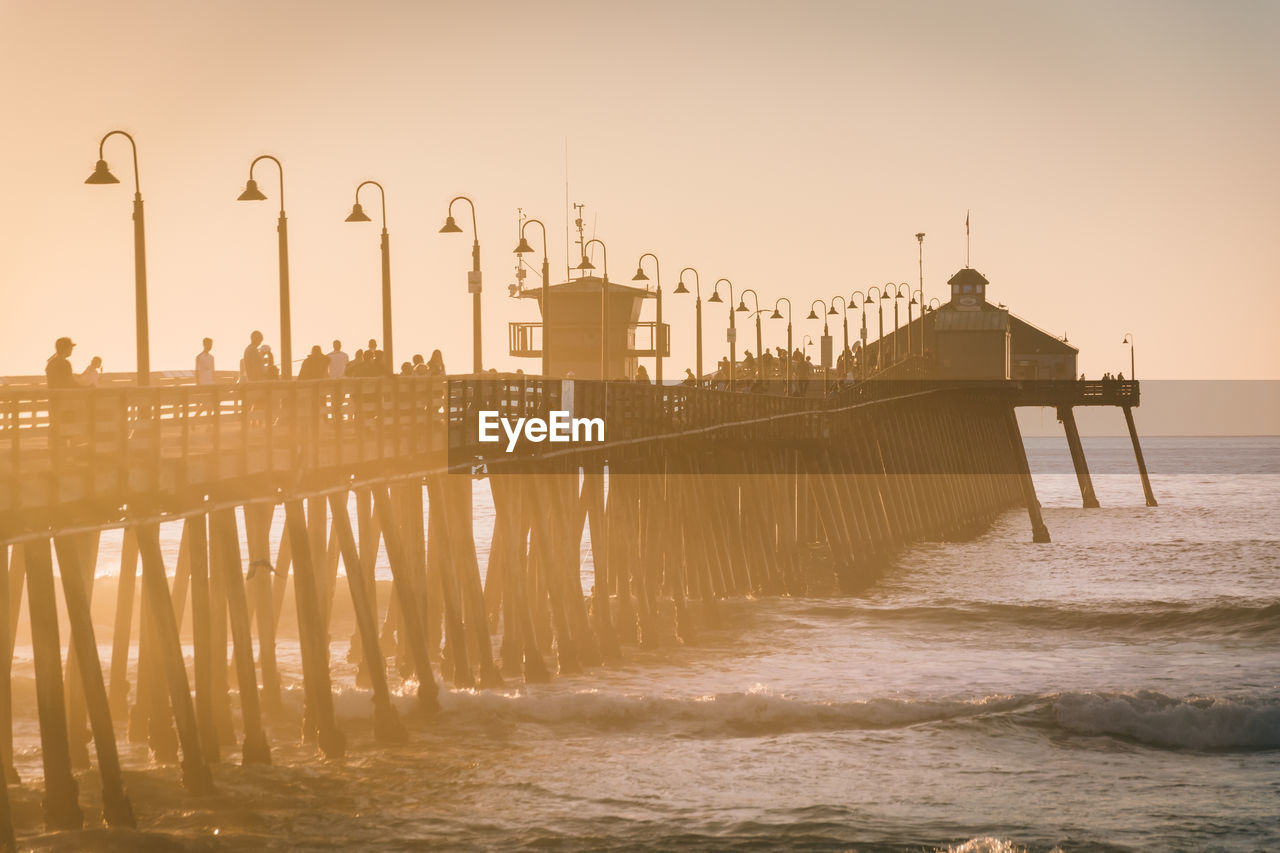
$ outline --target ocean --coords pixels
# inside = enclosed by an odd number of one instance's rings
[[[1159,507],[1146,508],[1127,439],[1085,438],[1101,509],[1083,510],[1063,439],[1026,439],[1052,544],[1032,545],[1026,512],[1010,511],[972,542],[920,543],[901,552],[880,580],[859,596],[726,601],[724,628],[701,631],[696,644],[626,651],[625,663],[536,686],[444,693],[438,719],[415,719],[411,695],[397,697],[414,739],[409,746],[380,746],[371,741],[369,693],[355,687],[345,639],[334,638],[333,667],[341,688],[336,708],[349,740],[347,759],[325,762],[298,739],[301,687],[295,646],[281,645],[291,718],[270,724],[275,765],[243,769],[226,758],[214,771],[220,794],[202,799],[181,792],[173,766],[149,766],[145,748],[121,742],[127,782],[143,831],[40,834],[38,807],[40,769],[28,648],[15,654],[17,763],[26,788],[11,788],[22,842],[37,849],[330,850],[843,850],[874,851],[1279,850],[1280,832],[1280,438],[1145,438],[1144,446]],[[97,780],[81,780],[86,811],[97,807]],[[491,518],[478,488],[477,520]],[[482,565],[488,532],[477,531]]]

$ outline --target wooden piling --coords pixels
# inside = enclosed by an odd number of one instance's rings
[[[80,564],[79,543],[72,537],[58,537],[55,541],[71,637],[71,645],[79,659],[78,676],[81,680],[84,706],[93,734],[102,786],[103,812],[107,824],[114,827],[137,827],[131,804],[124,788],[111,713],[93,626],[89,595],[85,587],[86,575],[92,583],[92,570],[86,571]]]
[[[85,819],[78,803],[78,784],[73,774],[67,733],[58,620],[49,539],[28,541],[24,546],[28,594],[28,610],[33,651],[45,792],[42,805],[46,826],[52,830],[81,829]]]
[[[221,546],[215,550],[219,558],[213,568],[221,578],[226,597],[233,644],[233,657],[237,676],[243,728],[242,764],[271,764],[270,750],[262,724],[256,671],[254,661],[250,623],[243,577],[238,528],[234,510],[224,509],[212,513],[213,531]]]
[[[332,524],[342,556],[363,653],[365,669],[370,678],[373,695],[373,726],[375,738],[382,742],[404,743],[408,741],[408,734],[391,699],[377,631],[376,599],[370,599],[368,586],[364,580],[361,556],[358,551],[346,504],[346,493],[334,493],[329,498]]]
[[[182,751],[182,777],[184,786],[193,793],[209,794],[214,792],[212,777],[203,755],[191,694],[159,542],[159,526],[155,523],[146,523],[138,527],[139,552],[141,556],[143,585],[149,596],[157,659],[164,670],[178,738]]]
[[[1123,406],[1123,410],[1126,422],[1143,488],[1146,504],[1149,508],[1158,506],[1153,493],[1131,408],[1130,406]]]
[[[1100,506],[1095,494],[1073,410],[1071,406],[1060,406],[1057,410],[1058,419],[1063,425],[1077,478],[1084,508],[1096,508]]]
[[[339,758],[344,754],[346,738],[337,726],[334,710],[326,631],[320,621],[319,598],[305,510],[302,500],[292,499],[285,502],[286,527],[292,547],[295,601],[303,670],[305,715],[316,726],[320,751],[328,758]]]

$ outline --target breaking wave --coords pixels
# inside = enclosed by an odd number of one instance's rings
[[[1229,749],[1252,750],[1280,749],[1280,701],[1275,698],[1257,699],[1231,699],[1216,697],[1173,698],[1156,692],[1145,691],[1134,694],[1070,693],[1061,696],[1052,704],[1057,724],[1068,731],[1088,735],[1106,735],[1131,739],[1146,744],[1176,749],[1205,750]]]
[[[1164,748],[1195,750],[1267,750],[1280,748],[1280,697],[1229,698],[1215,697],[1173,698],[1156,692],[1116,693],[1071,692],[1050,694],[995,695],[969,699],[874,698],[860,701],[826,702],[782,696],[761,688],[749,691],[690,697],[642,696],[596,690],[573,692],[442,692],[442,713],[434,725],[453,728],[538,726],[553,730],[576,729],[589,732],[646,731],[691,738],[754,737],[794,733],[892,729],[959,722],[980,726],[998,721],[1032,730],[1054,729],[1078,735],[1116,737]],[[349,689],[338,696],[338,714],[350,718],[369,715],[368,693]],[[404,712],[412,711],[413,698],[400,697]]]
[[[961,624],[968,626],[1034,627],[1046,630],[1113,631],[1153,632],[1168,631],[1180,634],[1247,636],[1280,635],[1280,601],[1269,602],[1201,604],[1169,602],[1141,602],[1117,604],[1110,606],[1068,606],[1036,603],[1020,604],[969,602],[936,606],[932,605],[881,607],[874,606],[822,605],[810,608],[815,615],[834,616],[843,611],[845,616],[876,621],[909,621],[940,625]]]

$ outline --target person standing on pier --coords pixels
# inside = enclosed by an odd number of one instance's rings
[[[72,350],[76,345],[70,337],[59,337],[55,343],[55,352],[47,361],[45,371],[47,383],[50,389],[80,387],[80,383],[76,380],[73,369],[69,360]]]
[[[304,360],[299,370],[297,378],[299,381],[325,379],[329,376],[330,360],[323,352],[319,345],[314,345],[309,354]]]
[[[206,386],[214,384],[215,359],[211,352],[213,344],[212,338],[206,337],[202,341],[202,350],[195,358],[195,377],[197,386]]]
[[[254,330],[251,334],[250,343],[244,350],[241,365],[242,379],[247,382],[261,381],[266,378],[266,371],[264,355],[261,349],[263,338],[262,332]]]
[[[349,356],[342,350],[342,345],[340,340],[335,339],[333,342],[333,349],[328,355],[328,367],[329,371],[328,378],[336,380],[344,378],[349,360]]]
[[[435,349],[427,363],[428,371],[428,375],[441,378],[445,377],[445,367],[442,354],[439,349]]]

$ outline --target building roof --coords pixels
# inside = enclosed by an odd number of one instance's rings
[[[978,271],[969,267],[965,267],[960,270],[949,279],[947,283],[950,285],[961,284],[987,285],[990,282]]]
[[[600,293],[603,278],[591,275],[586,275],[569,281],[549,285],[548,290],[558,294],[591,293]],[[609,294],[626,294],[639,297],[655,296],[654,292],[642,287],[638,287],[622,284],[616,281],[609,280]],[[532,285],[521,290],[518,295],[523,298],[532,298],[539,299],[541,295],[541,287]]]

